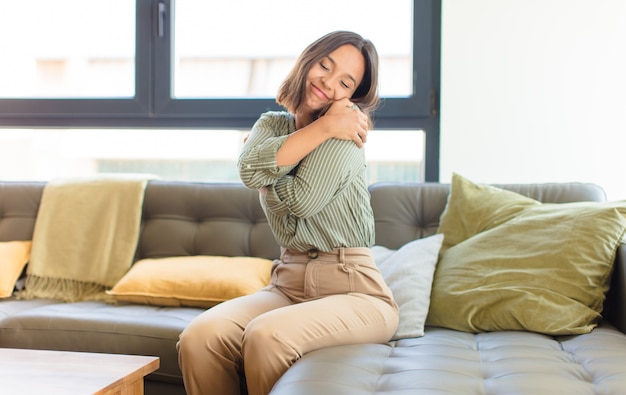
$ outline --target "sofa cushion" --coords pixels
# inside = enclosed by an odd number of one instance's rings
[[[34,226],[36,221],[40,200],[45,186],[45,182],[28,182],[0,181],[0,241],[23,240],[32,240]]]
[[[478,185],[454,173],[446,206],[441,214],[439,228],[436,232],[446,234],[441,250],[441,255],[449,248],[477,234],[506,222],[513,218],[527,208],[541,204],[540,202],[512,191],[488,185]]]
[[[250,256],[274,259],[280,257],[280,249],[268,224],[259,200],[258,190],[248,189],[240,183],[198,183],[178,181],[151,180],[146,188],[143,207],[142,227],[136,255],[136,259],[202,255],[211,256]]]
[[[152,355],[160,357],[160,369],[150,377],[160,381],[183,383],[178,363],[176,345],[179,335],[190,321],[205,310],[201,309],[181,307],[175,308],[128,304],[114,305],[96,301],[69,303],[60,303],[34,306],[32,301],[14,301],[16,305],[23,304],[23,309],[19,312],[15,311],[3,319],[0,326],[0,347],[46,349],[91,352],[99,352],[138,355]]]
[[[306,354],[283,375],[272,390],[271,395],[309,395],[330,394],[353,395],[393,395],[494,394],[606,394],[616,395],[623,394],[626,387],[626,335],[613,327],[603,325],[588,334],[571,337],[552,337],[530,332],[495,332],[474,334],[439,328],[427,327],[424,337],[405,339],[387,344],[346,345],[322,349]]]
[[[24,300],[18,299],[14,296],[3,299],[0,303],[0,322],[7,317],[20,313],[24,311],[32,308],[36,308],[47,305],[60,303],[60,301],[51,299],[40,299]]]
[[[448,204],[451,209],[443,212],[440,229],[447,239],[449,233],[454,237],[442,255],[435,273],[428,324],[471,332],[506,330],[525,330],[557,335],[586,333],[595,327],[600,317],[616,250],[626,227],[626,202],[542,204],[521,196],[492,187],[480,186],[455,174]]]
[[[426,238],[418,239],[404,245],[398,250],[392,250],[382,246],[375,246],[371,248],[375,261],[392,293],[399,307],[399,324],[392,340],[404,338],[423,336],[424,332],[424,326],[429,307],[431,287],[439,250],[443,240],[443,234],[437,234]]]
[[[107,293],[119,301],[164,306],[184,306],[208,308],[226,300],[252,293],[268,285],[270,280],[270,272],[272,261],[264,258],[241,257],[190,256],[153,259],[146,259],[136,262],[126,275]]]
[[[9,242],[0,242],[0,298],[5,298],[12,295],[15,287],[16,282],[20,276],[29,259],[31,248],[31,241],[11,241]]]

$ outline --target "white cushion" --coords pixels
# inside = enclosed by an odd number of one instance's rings
[[[431,288],[439,252],[444,238],[444,234],[437,234],[424,238],[415,240],[406,244],[397,250],[392,250],[382,246],[373,246],[371,250],[376,263],[399,306],[400,322],[393,340],[404,338],[424,336],[424,326],[429,309]]]

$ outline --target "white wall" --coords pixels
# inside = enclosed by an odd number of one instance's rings
[[[610,200],[626,199],[626,0],[443,0],[442,45],[441,142],[440,180],[448,183],[453,171],[477,182],[555,182],[574,181],[593,182],[604,187]]]

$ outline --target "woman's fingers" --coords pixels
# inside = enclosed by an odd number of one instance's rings
[[[344,139],[349,139],[353,141],[361,148],[367,140],[367,136],[369,129],[369,119],[367,115],[361,111],[357,105],[346,98],[337,101],[332,104],[326,115],[331,115],[336,117],[337,122],[335,132],[335,138]]]
[[[363,130],[360,134],[359,132],[359,137],[364,144],[367,140],[367,136],[368,132],[367,130]]]

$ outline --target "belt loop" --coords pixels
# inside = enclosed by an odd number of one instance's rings
[[[343,264],[345,260],[345,257],[344,248],[339,248],[339,262]]]

